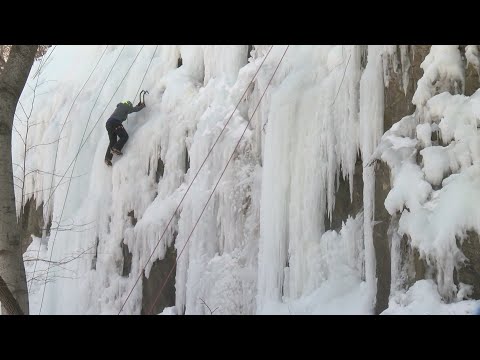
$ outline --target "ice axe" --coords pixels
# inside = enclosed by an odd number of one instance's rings
[[[142,90],[140,93],[140,103],[146,104],[145,103],[145,94],[149,94],[149,92],[145,90]],[[142,97],[142,93],[143,95],[143,100]]]

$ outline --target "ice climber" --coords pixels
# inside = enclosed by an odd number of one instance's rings
[[[134,108],[130,101],[126,101],[118,104],[115,110],[105,124],[109,138],[109,143],[105,157],[105,162],[108,166],[112,166],[112,162],[113,154],[122,155],[121,151],[128,139],[128,135],[122,124],[127,118],[129,113],[137,112],[146,107],[145,103],[140,101]],[[117,135],[119,139],[117,142]]]

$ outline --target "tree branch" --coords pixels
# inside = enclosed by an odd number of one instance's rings
[[[65,137],[61,137],[63,138],[60,138],[50,143],[45,143],[32,145],[31,147],[27,148],[26,152],[27,152],[34,148],[38,146],[44,146],[53,144],[58,142]]]
[[[23,184],[24,180],[14,175],[13,176],[14,178],[22,182]]]
[[[25,175],[28,175],[32,173],[39,173],[51,175],[58,177],[62,177],[62,175],[57,174],[40,170],[38,169],[33,169],[35,170],[31,170]],[[74,176],[63,176],[64,179],[71,179],[83,176],[84,176],[88,173],[85,173],[80,175]],[[44,189],[47,190],[49,189]]]
[[[212,311],[210,308],[202,298],[198,298],[202,301],[203,305],[205,305],[208,309],[210,311],[210,315],[214,315],[213,314],[218,308],[218,307],[216,308]]]
[[[14,129],[20,137],[22,141],[23,144],[27,144],[26,143],[23,137],[20,133],[16,128],[14,124],[12,124],[12,125]]]
[[[27,115],[25,110],[20,100],[18,102],[19,106],[20,105],[23,112],[27,119],[28,121],[29,117],[28,115]]]

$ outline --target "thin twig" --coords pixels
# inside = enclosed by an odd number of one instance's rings
[[[38,144],[33,145],[26,150],[27,152],[36,147],[40,146],[44,146],[53,144],[58,142],[65,137],[61,137],[63,138],[60,138],[50,143],[46,143]]]
[[[23,137],[20,133],[15,126],[15,124],[12,124],[14,129],[20,137],[21,139],[23,144],[27,144],[26,143]]]
[[[210,308],[202,298],[198,298],[202,301],[203,305],[205,305],[208,309],[210,311],[210,315],[214,315],[213,314],[218,308],[218,307],[216,308],[212,311]]]

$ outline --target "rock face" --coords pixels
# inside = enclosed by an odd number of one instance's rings
[[[384,131],[389,130],[393,124],[405,116],[413,113],[415,109],[412,100],[418,79],[422,77],[423,70],[419,67],[429,52],[430,46],[409,46],[407,50],[407,56],[402,65],[402,54],[398,45],[394,58],[387,59],[390,63],[388,85],[384,91]],[[387,234],[390,226],[391,217],[384,207],[384,202],[391,188],[390,179],[390,171],[386,163],[380,162],[375,165],[375,204],[373,237],[376,261],[377,293],[376,298],[375,313],[379,314],[387,308],[391,285],[391,234]]]
[[[399,253],[400,258],[398,262],[400,276],[396,284],[392,284],[392,262],[391,258],[392,234],[398,227],[398,219],[393,220],[384,207],[384,202],[391,188],[389,167],[383,161],[375,164],[375,205],[373,234],[376,260],[377,292],[376,296],[375,313],[379,314],[387,308],[391,288],[408,288],[419,280],[427,278],[435,279],[435,268],[427,265],[426,261],[420,258],[418,251],[410,247],[410,241],[407,236],[399,239]],[[389,65],[388,74],[388,83],[384,91],[384,131],[390,129],[393,124],[402,118],[415,112],[415,107],[412,103],[418,80],[422,77],[423,71],[420,66],[430,51],[430,45],[416,45],[407,47],[402,60],[402,51],[398,45],[395,55],[387,60]],[[351,200],[348,183],[340,176],[335,199],[335,204],[332,221],[325,219],[325,230],[339,230],[348,216],[355,216],[363,207],[363,190],[362,165],[361,161],[357,161],[354,177],[353,200]],[[454,276],[457,286],[461,283],[474,286],[470,296],[474,299],[480,299],[480,241],[477,233],[469,232],[463,242],[457,242],[460,248],[467,259],[460,267]],[[471,96],[480,86],[479,69],[467,62],[465,54],[465,46],[459,47],[465,66],[465,80],[464,95]],[[422,161],[419,155],[417,161]]]
[[[384,131],[388,130],[396,122],[404,116],[412,114],[415,110],[412,99],[416,89],[417,81],[423,76],[423,71],[420,66],[430,50],[430,46],[426,45],[408,46],[402,60],[402,51],[398,45],[395,55],[389,59],[388,84],[385,88],[384,95],[385,106],[384,117]],[[376,262],[377,290],[375,313],[378,314],[387,308],[391,285],[391,230],[391,217],[384,207],[384,201],[391,188],[390,179],[390,170],[386,164],[380,162],[375,165],[375,207],[373,232]],[[351,200],[348,182],[340,176],[337,191],[335,197],[335,205],[331,222],[327,217],[325,221],[325,230],[339,230],[348,216],[354,217],[363,207],[363,164],[359,158],[356,164],[354,176],[353,195]],[[425,262],[419,258],[418,253],[410,248],[408,239],[404,237],[401,241],[401,266],[406,275],[404,286],[411,284],[425,276]],[[472,75],[476,74],[478,83],[478,74],[472,71]]]
[[[349,216],[355,217],[363,208],[363,165],[361,159],[358,158],[355,167],[353,183],[353,195],[351,200],[351,198],[348,179],[343,179],[342,175],[339,178],[338,188],[335,194],[335,203],[334,210],[332,214],[332,220],[328,220],[328,215],[325,215],[325,231],[332,230],[340,231],[343,221],[344,223]]]
[[[171,274],[166,283],[165,282],[170,271],[175,264],[176,256],[176,250],[173,245],[168,248],[164,259],[160,260],[156,260],[153,264],[148,279],[143,274],[143,287],[142,306],[141,315],[150,315],[157,314],[163,311],[164,308],[174,306],[175,304],[175,269]]]
[[[381,162],[376,164],[375,175],[376,173],[375,187],[375,206],[373,234],[373,238],[375,251],[376,265],[377,289],[375,311],[376,315],[380,313],[388,307],[388,301],[390,293],[391,273],[391,250],[390,252],[391,237],[388,231],[390,225],[391,217],[384,207],[384,201],[390,189],[390,169],[385,163]]]
[[[40,204],[37,209],[36,199],[30,197],[25,204],[23,210],[23,220],[21,225],[22,231],[22,252],[24,252],[32,242],[31,235],[38,237],[42,237],[42,231],[45,225],[43,214],[43,203]],[[49,223],[46,230],[49,231],[50,225]]]
[[[460,45],[459,47],[465,67],[465,88],[464,95],[469,96],[471,95],[480,87],[479,68],[476,68],[472,63],[468,63],[465,53],[466,51],[466,45]],[[471,45],[478,47],[477,45]]]
[[[383,162],[376,166],[375,209],[374,219],[376,223],[374,227],[374,242],[377,267],[377,291],[375,313],[379,314],[388,307],[388,302],[391,286],[391,251],[392,237],[387,231],[392,220],[390,216],[383,205],[385,198],[390,190],[390,173],[388,168]],[[395,72],[392,65],[388,85],[385,89],[384,131],[388,130],[394,123],[403,117],[414,112],[415,108],[411,102],[418,80],[424,72],[419,66],[429,53],[430,46],[409,46],[408,58],[410,62],[408,69],[408,83],[406,94],[403,88],[405,76],[401,71]],[[462,251],[467,259],[460,267],[456,273],[456,285],[462,283],[474,286],[471,295],[473,299],[480,299],[480,242],[477,234],[470,231],[463,242],[457,242]],[[408,237],[404,236],[400,242],[400,270],[403,274],[402,283],[394,285],[409,288],[415,281],[426,278],[435,278],[435,269],[427,265],[425,260],[420,258],[417,250],[411,248]],[[459,46],[460,52],[463,58],[465,67],[465,83],[464,94],[468,96],[474,93],[480,85],[478,70],[471,64],[467,64],[465,56],[465,46]],[[397,48],[397,56],[401,55]],[[421,157],[417,157],[417,161],[421,161]],[[401,59],[396,59],[398,64]]]
[[[480,240],[478,234],[474,232],[469,232],[461,245],[459,246],[467,259],[457,272],[457,279],[456,284],[458,285],[461,283],[474,286],[470,295],[472,299],[480,299]]]

